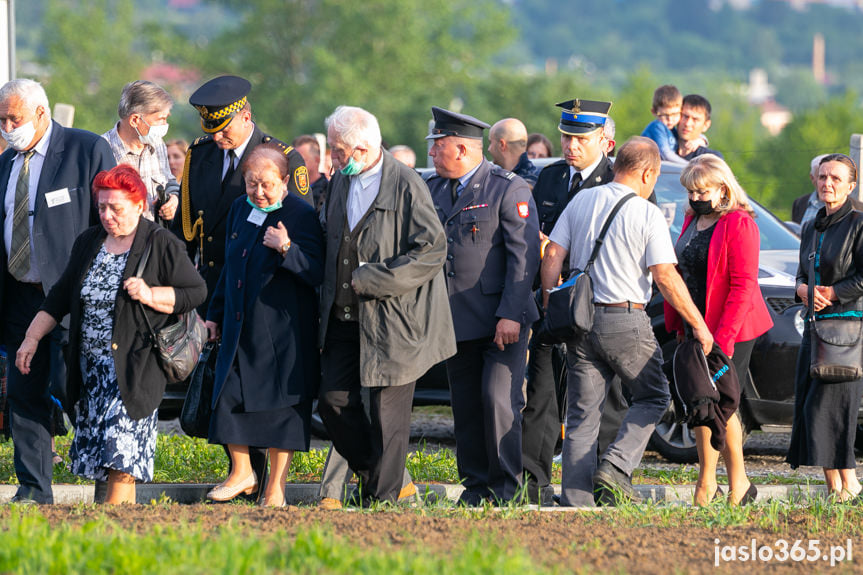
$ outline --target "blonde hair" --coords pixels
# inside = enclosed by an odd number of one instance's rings
[[[725,161],[713,154],[704,154],[691,160],[681,173],[680,182],[689,191],[707,189],[717,187],[724,187],[726,194],[726,201],[722,201],[714,208],[717,213],[723,214],[740,209],[748,212],[751,216],[755,217],[754,209],[750,206],[747,194],[739,184],[730,168]]]

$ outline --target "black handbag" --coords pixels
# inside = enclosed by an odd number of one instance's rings
[[[836,318],[816,319],[813,300],[814,292],[816,237],[818,231],[813,231],[812,251],[809,256],[810,266],[808,290],[811,350],[810,377],[825,383],[840,383],[860,379],[863,375],[863,322],[855,318]]]
[[[194,437],[207,438],[212,412],[212,398],[215,376],[215,366],[218,353],[219,344],[211,341],[206,343],[200,357],[199,361],[191,375],[189,385],[180,416],[180,425],[185,434]]]
[[[631,192],[619,200],[607,217],[596,240],[589,259],[583,270],[575,269],[566,282],[550,291],[545,316],[545,328],[553,336],[562,339],[566,339],[576,335],[586,334],[592,329],[594,321],[594,294],[590,270],[598,254],[612,221],[625,202],[637,195]]]
[[[204,323],[194,310],[181,314],[175,323],[164,327],[157,332],[153,328],[142,303],[138,302],[149,331],[152,345],[157,354],[161,366],[170,382],[179,382],[185,380],[190,375],[197,364],[205,343],[208,338],[208,333]],[[161,232],[157,229],[148,237],[145,250],[136,270],[136,277],[140,278],[145,268],[152,250],[153,234]]]

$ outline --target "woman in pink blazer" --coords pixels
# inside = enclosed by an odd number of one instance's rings
[[[733,361],[742,386],[746,376],[755,340],[773,325],[757,281],[760,237],[746,194],[725,162],[715,155],[706,154],[692,160],[682,172],[680,181],[688,191],[690,204],[676,248],[680,271],[694,302],[701,312],[718,345]],[[729,396],[721,388],[719,406],[728,416],[725,447],[721,452],[727,468],[730,489],[729,500],[733,505],[753,501],[758,491],[746,476],[743,459],[741,423],[736,412],[740,399],[739,392]],[[699,459],[699,473],[695,493],[695,505],[706,505],[722,492],[716,481],[716,470],[719,454],[710,444],[711,430],[703,425],[694,428]],[[673,308],[665,304],[666,327],[682,341],[688,329]]]

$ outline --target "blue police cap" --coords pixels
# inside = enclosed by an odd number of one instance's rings
[[[435,123],[430,133],[425,139],[435,139],[450,136],[454,136],[466,138],[482,139],[484,130],[489,128],[489,125],[471,116],[452,112],[438,107],[432,107],[432,111]]]
[[[201,116],[201,123],[203,131],[211,134],[220,131],[226,127],[237,113],[247,105],[247,95],[251,89],[251,84],[242,77],[227,75],[212,79],[201,86],[190,96],[189,101],[199,112]]]
[[[611,102],[575,99],[558,103],[555,106],[563,108],[558,128],[560,132],[569,135],[580,135],[590,133],[603,127],[608,116],[608,112],[612,106]]]

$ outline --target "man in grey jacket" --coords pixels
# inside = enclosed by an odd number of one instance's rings
[[[433,365],[455,354],[456,348],[443,271],[447,251],[444,233],[426,186],[418,174],[382,150],[380,130],[375,116],[360,108],[341,106],[327,119],[327,137],[336,173],[329,184],[324,219],[327,246],[324,282],[321,293],[322,380],[318,407],[337,451],[345,457],[360,480],[364,500],[396,501],[400,490],[409,440],[411,403],[416,380]],[[369,387],[369,418],[364,413],[360,390]]]

